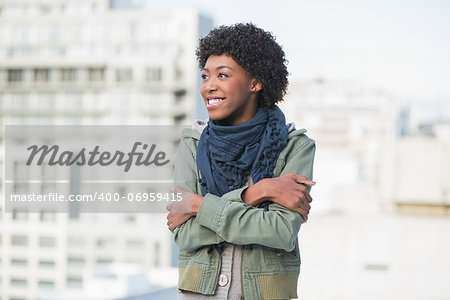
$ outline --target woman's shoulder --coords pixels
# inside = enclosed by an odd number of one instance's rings
[[[193,122],[191,126],[183,129],[182,134],[182,139],[188,139],[199,140],[202,132],[204,128],[205,128],[207,124],[207,120],[202,120],[198,119]]]
[[[288,144],[286,147],[290,150],[299,150],[305,147],[309,147],[310,146],[315,145],[315,141],[309,137],[306,133],[307,133],[307,129],[304,128],[296,129],[295,125],[293,122],[288,124]]]
[[[287,124],[288,128],[288,141],[293,140],[309,140],[314,142],[314,140],[313,140],[306,135],[307,131],[307,129],[305,128],[299,128],[298,130],[293,122]]]

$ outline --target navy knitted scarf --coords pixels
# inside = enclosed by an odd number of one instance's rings
[[[254,183],[262,179],[273,177],[273,172],[278,156],[287,143],[288,131],[284,115],[276,105],[272,108],[260,108],[252,119],[235,126],[223,126],[209,119],[208,124],[202,133],[198,144],[197,155],[197,165],[201,175],[200,182],[203,196],[207,193],[211,193],[217,196],[221,196],[226,193],[245,185],[250,174]]]

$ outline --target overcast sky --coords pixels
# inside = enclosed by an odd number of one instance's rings
[[[212,17],[217,25],[241,22],[252,22],[273,33],[284,47],[289,63],[288,67],[291,74],[291,81],[320,77],[341,80],[350,80],[366,86],[383,89],[400,97],[422,100],[450,99],[450,0],[444,0],[276,0],[247,1],[243,0],[211,1],[196,0],[147,0],[156,5],[170,5],[170,7],[195,7],[203,13]]]

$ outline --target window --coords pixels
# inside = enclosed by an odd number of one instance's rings
[[[102,265],[109,264],[113,263],[113,259],[109,258],[99,258],[96,260],[96,264]]]
[[[56,238],[52,237],[44,236],[46,237],[40,237],[39,242],[39,246],[45,248],[50,248],[55,247],[56,243]]]
[[[178,114],[174,116],[174,120],[176,123],[180,123],[182,121],[186,119],[186,114],[182,113],[180,114]]]
[[[186,94],[186,90],[184,89],[180,89],[174,92],[175,100],[176,103],[180,103],[184,98]]]
[[[80,257],[68,257],[68,264],[72,266],[81,266],[83,265],[85,261],[84,258]]]
[[[104,69],[102,68],[89,68],[88,71],[88,77],[89,81],[103,81],[104,77]]]
[[[50,69],[35,69],[34,72],[34,81],[37,82],[46,82],[50,81]]]
[[[122,69],[117,69],[116,72],[116,81],[119,82],[128,82],[132,81],[132,69],[128,68],[124,68]]]
[[[10,282],[11,284],[11,286],[22,286],[22,287],[27,285],[27,281],[26,279],[16,278],[11,278]]]
[[[144,242],[141,240],[133,239],[131,239],[126,241],[126,247],[132,249],[140,249],[144,247]]]
[[[41,210],[40,213],[40,221],[43,222],[55,222],[56,218],[56,215],[54,211],[47,211]]]
[[[76,81],[76,69],[72,68],[66,68],[60,70],[60,80],[63,82],[72,82]]]
[[[40,260],[39,263],[39,267],[44,268],[54,268],[55,266],[55,262],[50,260]]]
[[[18,209],[14,208],[12,214],[12,219],[18,221],[16,220],[21,220],[23,221],[28,220],[28,215],[27,210],[23,209]]]
[[[132,214],[126,214],[124,217],[125,222],[128,223],[135,223],[136,221],[136,215]]]
[[[7,78],[8,82],[20,82],[24,80],[24,70],[20,69],[8,69],[7,72]]]
[[[114,244],[114,240],[111,238],[99,238],[96,240],[96,244],[97,248],[106,248],[112,246]]]
[[[11,238],[11,244],[14,246],[27,246],[28,244],[28,237],[24,235],[13,235]]]
[[[39,8],[39,12],[42,14],[49,14],[51,11],[51,7],[47,5],[41,5],[37,8]]]
[[[184,77],[184,72],[182,71],[183,70],[177,67],[175,70],[175,79],[178,80],[183,79]]]
[[[70,276],[68,277],[67,278],[67,287],[72,288],[82,288],[83,283],[82,278],[78,277],[74,277]]]
[[[44,289],[53,289],[55,285],[54,281],[46,280],[39,280],[38,284],[39,288]]]
[[[11,265],[13,266],[22,267],[27,266],[28,263],[26,259],[18,259],[14,258],[12,259],[11,260]]]
[[[150,82],[161,81],[162,79],[162,69],[160,68],[147,68],[146,73],[146,80]]]

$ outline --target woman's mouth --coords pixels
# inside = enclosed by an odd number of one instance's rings
[[[216,107],[223,103],[224,102],[226,98],[222,98],[216,97],[218,98],[208,98],[207,101],[207,109],[211,109]]]

